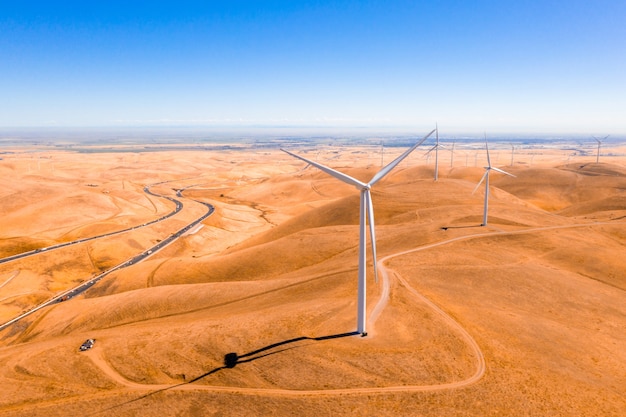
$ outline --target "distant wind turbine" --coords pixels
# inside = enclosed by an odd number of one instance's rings
[[[453,141],[451,149],[451,153],[450,166],[453,167],[454,155],[455,141]]]
[[[430,153],[434,150],[435,152],[435,160],[434,177],[434,181],[438,181],[438,150],[440,146],[438,134],[438,127],[437,125],[435,130],[436,134],[436,143],[426,154],[429,160]]]
[[[514,158],[514,152],[515,148],[513,144],[511,144],[511,159],[510,166],[513,166]]]
[[[601,140],[597,138],[594,135],[593,137],[597,142],[598,143],[597,150],[597,154],[596,163],[599,163],[600,149],[602,142],[603,141],[609,137],[611,135],[604,136]]]
[[[434,129],[418,142],[383,168],[367,183],[362,182],[352,177],[316,162],[307,159],[292,153],[284,149],[280,149],[290,155],[307,163],[316,167],[326,173],[348,184],[353,185],[360,190],[360,208],[359,243],[358,287],[357,318],[357,332],[363,336],[367,336],[366,326],[366,223],[369,223],[375,279],[377,280],[376,249],[373,206],[370,193],[371,187],[385,176],[414,150],[426,140],[437,129]]]
[[[489,174],[491,170],[492,170],[514,177],[516,176],[498,168],[492,166],[491,164],[487,140],[485,134],[485,139],[487,158],[488,166],[484,167],[485,168],[485,172],[481,179],[475,188],[473,192],[474,194],[483,181],[485,181],[484,211],[483,216],[483,222],[480,226],[487,226],[488,222],[488,210],[489,188]]]

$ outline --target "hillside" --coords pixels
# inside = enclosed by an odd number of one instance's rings
[[[217,210],[199,229],[138,264],[111,274],[82,296],[44,309],[0,332],[0,414],[9,416],[98,415],[330,415],[415,416],[536,415],[619,415],[626,406],[622,388],[626,385],[626,303],[626,258],[626,170],[624,161],[598,164],[539,164],[506,168],[517,178],[492,174],[488,227],[481,227],[484,187],[473,192],[483,168],[458,166],[441,169],[439,182],[432,181],[432,166],[412,162],[402,165],[373,188],[378,260],[383,260],[376,284],[368,247],[368,337],[355,336],[359,191],[284,155],[272,154],[279,162],[268,168],[258,161],[268,156],[245,152],[209,157],[192,153],[144,154],[132,170],[113,155],[97,154],[100,165],[80,168],[83,178],[96,178],[107,164],[117,164],[101,181],[119,185],[107,195],[95,187],[50,186],[42,177],[33,190],[54,189],[11,206],[11,230],[0,246],[10,253],[15,239],[30,247],[46,238],[46,244],[101,230],[148,221],[171,209],[171,203],[142,195],[142,182],[176,180],[159,191],[186,188],[182,215],[155,227],[57,252],[53,259],[64,260],[63,274],[51,267],[52,258],[31,258],[0,265],[0,300],[25,290],[44,298],[69,281],[92,275],[94,267],[123,260],[168,234],[200,212],[190,198],[211,202]],[[325,163],[366,181],[379,169],[371,165],[351,167],[354,154]],[[2,309],[15,311],[29,302],[18,297],[3,301]],[[67,169],[59,162],[54,172],[65,172],[68,181],[78,173],[67,154]],[[56,213],[55,206],[69,207],[38,222],[28,220],[41,210]],[[86,353],[77,349],[86,338],[96,338],[95,347]],[[141,164],[149,165],[152,172],[133,177]],[[239,361],[227,365],[225,355],[236,352]],[[2,206],[19,190],[3,195]]]

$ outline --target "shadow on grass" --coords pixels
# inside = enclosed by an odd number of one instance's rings
[[[96,415],[108,412],[126,405],[134,403],[159,393],[173,389],[177,387],[193,383],[205,378],[222,370],[231,369],[240,364],[254,361],[270,355],[297,348],[302,346],[293,346],[275,350],[277,348],[301,341],[322,341],[347,337],[361,335],[358,331],[330,335],[317,337],[312,337],[302,336],[271,344],[248,353],[239,355],[235,352],[227,353],[224,358],[224,365],[213,369],[191,380],[153,391],[136,398],[103,410],[98,411],[89,415]]]
[[[309,337],[303,336],[272,344],[248,353],[241,355],[236,355],[238,354],[233,352],[225,355],[224,364],[224,368],[234,368],[237,364],[242,363],[250,362],[269,355],[281,352],[288,349],[282,349],[276,352],[262,353],[278,347],[304,340],[321,341],[358,335],[361,333],[355,332],[344,333],[319,337]],[[240,360],[243,358],[249,358],[249,359]],[[205,376],[203,376],[196,379],[197,380]]]
[[[484,227],[484,224],[480,224],[478,225],[457,226],[444,226],[440,227],[440,229],[445,231],[449,229],[462,229],[471,228]]]

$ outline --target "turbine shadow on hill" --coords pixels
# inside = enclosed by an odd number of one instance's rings
[[[150,392],[139,397],[125,402],[121,404],[98,411],[91,415],[98,415],[139,401],[160,393],[173,389],[177,387],[194,383],[222,370],[234,368],[236,365],[244,363],[251,362],[264,357],[303,346],[303,345],[288,347],[273,351],[272,350],[279,347],[305,340],[314,341],[322,341],[360,335],[362,334],[357,331],[343,333],[317,337],[302,336],[271,344],[247,353],[240,355],[234,352],[226,354],[224,358],[224,365],[213,369],[197,377],[187,381],[164,388]]]
[[[444,226],[440,227],[440,229],[445,231],[449,229],[456,229],[475,228],[479,228],[483,226],[482,224],[478,224],[478,225],[457,226]]]
[[[304,340],[320,341],[340,338],[358,335],[361,333],[354,331],[354,332],[350,332],[332,335],[317,337],[311,337],[303,336],[275,343],[248,353],[242,355],[238,355],[234,352],[226,354],[224,360],[224,368],[234,368],[237,364],[242,363],[250,362],[272,354],[278,353],[288,349],[292,349],[296,347],[278,350],[274,352],[262,353],[277,347]],[[193,382],[207,375],[204,375],[189,382]],[[240,360],[242,358],[248,358],[250,359]]]

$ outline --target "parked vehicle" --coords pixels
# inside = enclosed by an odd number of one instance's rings
[[[81,351],[85,351],[88,350],[92,348],[95,342],[95,339],[88,339],[80,346],[79,350]]]

